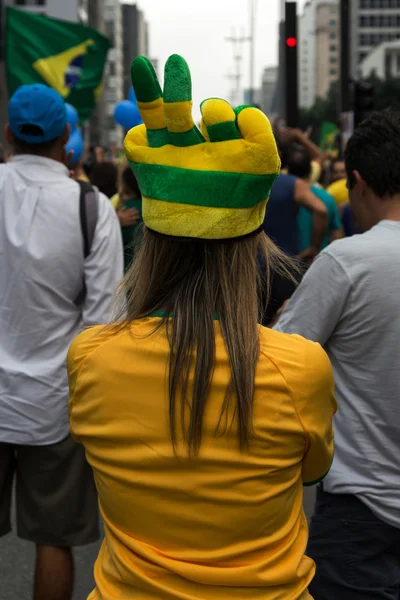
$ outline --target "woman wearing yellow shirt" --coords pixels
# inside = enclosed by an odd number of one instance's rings
[[[140,57],[132,65],[133,82],[144,124],[128,133],[125,148],[143,195],[144,240],[125,281],[121,297],[127,300],[121,317],[115,324],[86,331],[75,340],[68,357],[70,384],[70,417],[72,433],[84,446],[95,475],[106,534],[95,568],[96,587],[90,600],[310,600],[307,589],[316,569],[312,560],[305,556],[308,531],[302,504],[302,484],[314,483],[328,473],[333,455],[332,417],[336,408],[331,367],[322,347],[297,336],[286,335],[259,326],[260,310],[257,291],[268,284],[271,269],[287,272],[286,260],[261,231],[267,198],[281,166],[270,125],[260,110],[241,106],[235,113],[225,101],[212,99],[202,104],[202,133],[193,124],[190,107],[190,73],[182,57],[172,56],[166,66],[164,98],[150,62]],[[266,275],[261,278],[258,263],[262,254]]]

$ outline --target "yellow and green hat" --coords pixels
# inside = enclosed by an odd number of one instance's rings
[[[233,110],[229,103],[221,99],[207,99],[201,105],[202,119],[200,130],[195,126],[192,115],[192,88],[190,70],[185,60],[180,55],[173,55],[166,61],[164,95],[150,60],[140,56],[132,62],[131,74],[138,105],[144,124],[129,131],[125,139],[125,152],[138,182],[143,198],[143,219],[148,228],[161,234],[177,237],[213,240],[242,237],[260,230],[264,219],[266,206],[272,186],[280,171],[280,160],[270,122],[260,110],[245,105]]]

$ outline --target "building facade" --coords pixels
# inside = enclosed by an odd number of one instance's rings
[[[396,78],[400,78],[400,40],[396,40],[391,42],[385,42],[374,48],[362,62],[359,68],[361,77],[365,79],[373,75],[377,76],[381,79]]]
[[[304,7],[303,13],[299,19],[299,50],[298,54],[299,66],[299,105],[304,108],[312,108],[318,96],[324,97],[333,81],[337,80],[339,76],[338,66],[339,56],[339,5],[338,0],[309,0]]]
[[[103,85],[103,89],[101,93],[95,110],[89,121],[89,125],[86,132],[86,140],[90,145],[95,146],[103,145],[103,135],[106,110],[105,103],[105,85]],[[88,25],[105,35],[105,25],[103,17],[104,11],[104,0],[83,0],[83,9],[87,15],[87,21]]]
[[[327,2],[323,2],[317,6],[316,15],[316,97],[326,98],[332,84],[340,79],[340,40],[339,29],[340,25],[339,14],[339,8],[337,3]]]
[[[18,8],[25,9],[54,18],[76,22],[80,20],[84,15],[82,11],[82,6],[83,4],[81,0],[16,0],[7,2],[7,4]]]
[[[111,43],[111,48],[108,55],[108,59],[105,71],[103,96],[104,108],[104,117],[101,140],[103,146],[118,145],[122,144],[124,133],[121,127],[117,126],[114,120],[113,116],[116,104],[120,102],[124,97],[123,39],[123,28],[122,21],[123,15],[122,6],[118,0],[103,0],[103,20],[105,33]]]
[[[360,65],[373,50],[377,46],[383,43],[395,41],[400,39],[400,0],[352,0],[351,5],[351,68],[351,76],[355,79],[361,74]]]
[[[278,67],[268,67],[264,69],[262,78],[261,99],[261,106],[264,113],[271,116],[273,112],[273,107],[274,95],[277,87],[278,79]]]
[[[136,57],[141,55],[149,57],[149,32],[148,25],[145,19],[144,13],[138,8],[136,4],[122,4],[123,24],[123,40],[124,74],[124,93],[127,98],[131,85],[130,68],[132,60]]]

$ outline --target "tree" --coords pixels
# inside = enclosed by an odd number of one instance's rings
[[[397,111],[400,111],[400,79],[389,76],[384,80],[382,80],[373,73],[370,77],[366,79],[367,82],[372,84],[375,88],[375,93],[374,97],[376,110],[382,110],[390,108]]]
[[[300,109],[300,127],[304,130],[311,126],[313,130],[311,137],[315,143],[319,143],[322,123],[328,121],[339,124],[338,104],[339,96],[339,82],[334,82],[331,87],[326,98],[317,98],[314,106],[310,109]],[[400,79],[389,76],[384,80],[381,79],[373,72],[365,81],[372,84],[375,89],[375,110],[382,110],[390,108],[393,110],[400,111]]]
[[[339,88],[339,83],[337,81],[331,85],[327,96],[325,99],[320,97],[317,98],[314,106],[310,109],[300,109],[300,127],[304,130],[311,126],[313,129],[311,136],[315,143],[319,143],[322,124],[325,121],[329,121],[334,123],[338,123],[338,110]]]

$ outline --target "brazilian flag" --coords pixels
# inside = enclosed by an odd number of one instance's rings
[[[73,105],[78,111],[81,124],[90,117],[101,91],[103,74],[110,43],[108,39],[92,28],[81,24],[54,19],[9,7],[6,13],[6,65],[8,88],[10,95],[22,84],[43,83],[57,90],[67,102]]]

